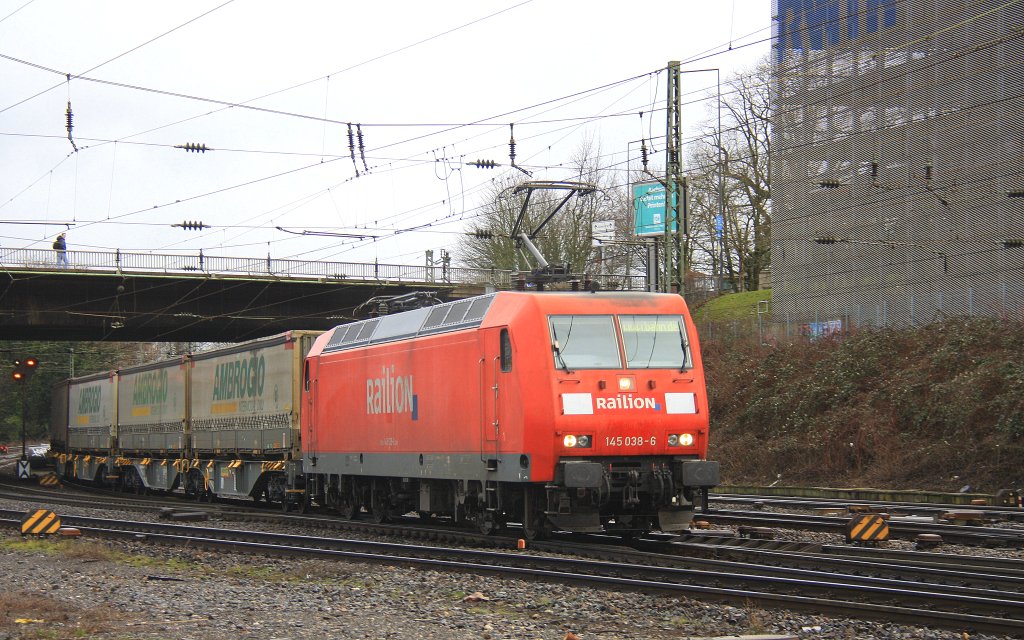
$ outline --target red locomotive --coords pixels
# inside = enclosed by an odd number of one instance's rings
[[[351,323],[323,333],[295,331],[213,351],[66,381],[55,387],[51,439],[62,475],[137,491],[183,492],[197,499],[250,498],[289,507],[330,507],[349,519],[366,511],[376,522],[411,512],[472,522],[487,533],[510,522],[520,522],[529,538],[556,528],[573,531],[678,531],[689,526],[695,506],[718,481],[718,462],[707,461],[708,406],[696,332],[681,296],[644,293],[554,293],[501,292]]]
[[[306,499],[335,508],[350,518],[365,507],[376,521],[413,511],[473,521],[486,533],[511,521],[520,522],[530,538],[553,528],[576,531],[675,531],[688,527],[698,498],[718,482],[718,463],[705,460],[708,446],[708,406],[696,332],[681,296],[643,293],[498,293],[348,324],[319,336],[307,357],[303,379],[302,448]]]

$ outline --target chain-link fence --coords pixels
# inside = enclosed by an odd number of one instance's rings
[[[980,0],[971,3],[942,0],[774,0],[772,186],[773,199],[772,322],[824,331],[837,322],[850,326],[911,326],[954,315],[1022,315],[1024,304],[1024,0]]]

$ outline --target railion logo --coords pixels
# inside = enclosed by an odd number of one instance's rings
[[[418,420],[418,398],[413,391],[413,375],[395,376],[394,367],[381,367],[381,376],[376,378],[368,378],[366,382],[366,415],[393,414],[411,414],[412,420]]]
[[[617,396],[609,397],[601,397],[595,398],[595,403],[596,409],[613,410],[650,410],[661,411],[661,406],[654,398],[646,397],[635,397],[631,395],[622,394]]]

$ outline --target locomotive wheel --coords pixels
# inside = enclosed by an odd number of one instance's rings
[[[370,512],[370,518],[373,523],[378,524],[386,522],[390,519],[390,507],[388,497],[388,492],[386,483],[378,481],[374,481],[371,489]]]
[[[492,535],[498,528],[498,523],[493,513],[489,512],[482,512],[478,517],[477,524],[479,531],[484,535]]]
[[[339,499],[337,510],[341,517],[346,520],[353,520],[358,516],[360,509],[353,495],[349,494],[341,497]]]
[[[524,538],[528,540],[541,540],[547,538],[551,531],[551,527],[541,507],[540,496],[530,490],[532,489],[526,486],[524,495],[523,530]]]

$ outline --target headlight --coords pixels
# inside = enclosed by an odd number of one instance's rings
[[[670,434],[668,437],[668,442],[669,446],[682,446],[687,447],[693,445],[695,440],[694,435],[690,433],[684,433],[682,434]]]
[[[567,448],[591,448],[591,435],[565,435],[563,438],[563,445]]]

